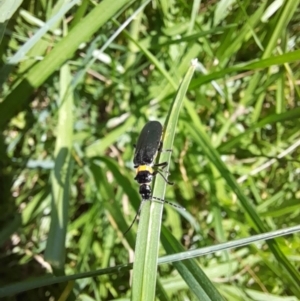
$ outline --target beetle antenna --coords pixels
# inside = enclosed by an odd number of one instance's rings
[[[125,236],[129,231],[131,229],[140,213],[142,205],[142,204],[144,200],[140,203],[140,205],[138,211],[135,216],[132,222],[129,227],[123,234]]]
[[[157,200],[163,203],[163,204],[165,203],[171,206],[185,211],[186,209],[183,207],[179,205],[165,200],[157,197],[153,197],[152,195],[151,199]],[[142,201],[139,207],[138,211],[135,216],[132,222],[129,227],[123,234],[125,236],[127,234],[134,224],[137,218],[140,214],[143,202],[147,200],[142,200]]]
[[[185,210],[183,211],[187,210],[183,207],[179,205],[165,200],[157,197],[153,197],[152,195],[152,199],[154,199],[163,202],[161,203],[165,203],[173,207],[177,208],[181,210]]]

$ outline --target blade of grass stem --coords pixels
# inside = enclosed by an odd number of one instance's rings
[[[143,202],[140,222],[137,236],[136,247],[136,254],[133,271],[132,296],[131,300],[141,300],[145,301],[150,300],[154,300],[155,292],[157,269],[157,260],[160,237],[161,220],[163,208],[163,203],[153,201],[151,202]],[[178,90],[176,97],[172,103],[168,117],[165,124],[165,129],[163,141],[165,150],[172,148],[175,134],[176,125],[178,120],[179,114],[187,89],[196,67],[195,62],[193,62],[182,82]],[[156,178],[153,190],[153,196],[164,199],[166,184],[164,180],[160,178]],[[170,162],[170,153],[162,153],[159,159],[159,162]]]
[[[68,65],[66,64],[61,68],[60,77],[60,99],[58,116],[57,136],[54,157],[55,155],[55,167],[51,174],[52,190],[52,200],[51,221],[45,254],[45,258],[52,266],[56,270],[63,272],[65,260],[65,241],[67,228],[68,212],[70,182],[71,162],[72,139],[73,133],[73,94],[68,92],[72,77]]]

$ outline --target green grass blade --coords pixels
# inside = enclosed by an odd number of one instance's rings
[[[290,63],[299,61],[300,57],[300,50],[295,50],[281,55],[273,56],[269,58],[262,59],[256,62],[256,61],[244,64],[241,64],[227,68],[225,68],[220,71],[213,72],[207,75],[204,75],[196,79],[193,79],[189,88],[190,91],[200,86],[213,80],[221,78],[227,75],[241,71],[254,70],[258,70],[264,68],[270,67],[276,65],[281,65],[286,63]]]
[[[51,174],[52,190],[52,198],[51,221],[45,254],[45,258],[52,266],[56,270],[61,273],[63,272],[65,260],[65,243],[68,221],[68,210],[70,198],[71,157],[73,129],[73,93],[69,93],[69,89],[72,78],[68,65],[66,64],[61,68],[60,77],[60,99],[58,117],[57,136],[54,155],[55,157],[55,167]]]
[[[300,108],[296,108],[286,112],[284,112],[280,114],[271,114],[265,118],[259,121],[249,128],[244,132],[237,136],[223,143],[219,146],[218,150],[219,152],[223,152],[233,150],[231,149],[237,145],[242,138],[246,137],[252,133],[257,129],[262,128],[267,125],[270,124],[278,123],[286,121],[288,121],[300,118]]]
[[[0,288],[0,297],[15,295],[15,294],[37,288],[45,286],[49,286],[49,285],[62,283],[74,280],[82,279],[92,277],[111,274],[116,273],[122,273],[128,271],[132,268],[133,264],[125,264],[94,271],[84,272],[71,275],[54,277],[50,275],[48,275],[14,284],[3,287]]]
[[[161,222],[163,207],[162,203],[151,201],[153,202],[143,202],[139,227],[136,244],[136,254],[133,271],[132,296],[131,301],[141,300],[145,301],[150,300],[154,300],[155,292],[157,269],[157,260],[160,234]],[[173,144],[177,122],[179,117],[179,113],[189,84],[195,69],[195,62],[193,62],[182,82],[178,90],[177,96],[172,104],[167,120],[165,124],[165,129],[163,141],[165,149],[171,149]],[[166,184],[161,177],[157,177],[154,184],[153,193],[154,196],[164,199]],[[162,153],[159,162],[170,162],[170,157],[169,153]]]
[[[161,264],[180,261],[210,254],[220,251],[231,250],[229,249],[237,248],[251,244],[260,241],[264,241],[271,240],[277,237],[281,237],[286,235],[295,234],[300,232],[300,225],[289,227],[289,228],[277,230],[265,233],[253,235],[248,237],[226,242],[224,243],[208,246],[194,250],[185,251],[170,255],[163,256],[157,261]]]

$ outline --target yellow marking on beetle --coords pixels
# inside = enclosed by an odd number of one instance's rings
[[[149,171],[152,175],[153,171],[153,170],[150,166],[146,165],[141,165],[137,167],[136,172],[137,174],[142,171]]]

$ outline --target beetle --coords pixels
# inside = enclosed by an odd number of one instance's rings
[[[163,178],[169,185],[173,185],[173,183],[169,182],[159,169],[155,170],[154,171],[153,167],[161,167],[162,170],[168,166],[167,162],[157,164],[153,164],[158,151],[162,151],[162,141],[161,141],[163,130],[162,125],[157,121],[150,121],[145,125],[140,134],[137,143],[135,147],[135,151],[133,163],[134,163],[134,168],[136,168],[136,175],[135,179],[140,185],[139,192],[143,200],[150,200],[152,197],[150,184],[154,176],[155,176],[159,173]],[[166,150],[164,151],[172,152],[172,150]]]
[[[158,151],[159,152],[172,152],[172,149],[162,150],[163,145],[162,140],[163,128],[160,122],[156,121],[149,121],[144,127],[141,132],[135,146],[135,151],[133,163],[134,163],[134,168],[136,168],[136,175],[134,179],[140,184],[139,192],[142,198],[142,202],[153,199],[158,200],[164,203],[167,203],[177,208],[184,209],[184,208],[180,206],[166,201],[160,198],[152,196],[152,191],[150,185],[154,177],[159,173],[165,181],[170,185],[174,184],[166,179],[162,172],[168,165],[168,162],[164,162],[156,164],[154,162]],[[141,209],[141,204],[139,209],[133,221],[129,227],[124,234],[124,235],[130,230],[139,214]],[[157,169],[155,170],[153,167],[159,168],[160,166],[161,170]]]

